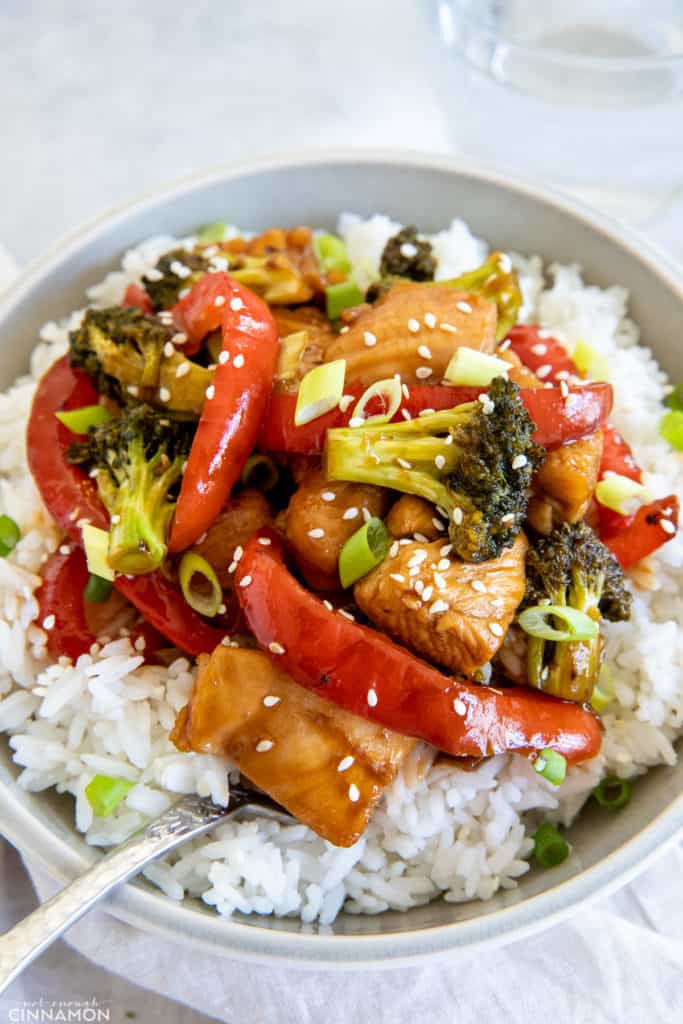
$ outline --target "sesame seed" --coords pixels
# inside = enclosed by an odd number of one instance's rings
[[[439,325],[440,329],[448,333],[457,333],[457,327],[454,325],[447,322],[441,322]]]
[[[671,516],[673,511],[671,507],[667,507],[662,510],[662,515],[665,516]]]
[[[538,343],[531,346],[531,352],[536,355],[541,356],[545,355],[547,352],[547,345],[542,343]]]
[[[408,386],[404,383],[403,382],[401,386],[403,395],[406,401],[410,399],[410,394]]]
[[[171,397],[170,391],[165,387],[161,387],[158,392],[159,398],[162,402],[168,402]]]
[[[218,608],[218,614],[223,615],[227,612],[227,607],[225,603],[221,603]]]
[[[219,355],[218,360],[219,365],[225,365],[229,361],[230,357],[229,351],[223,350]]]
[[[111,517],[111,523],[115,525],[121,522],[121,516],[118,514],[113,514]]]
[[[418,251],[417,246],[412,243],[408,241],[401,244],[400,249],[400,254],[407,259],[411,259],[417,255]]]
[[[312,539],[319,539],[324,537],[325,533],[324,529],[317,527],[319,528],[314,528],[308,531],[308,536]]]
[[[187,342],[187,334],[184,332],[177,332],[172,335],[171,340],[175,346],[183,344]]]
[[[428,601],[431,599],[433,592],[433,586],[424,586],[421,592],[423,601]]]
[[[188,287],[189,288],[184,288],[179,291],[178,294],[178,299],[182,299],[187,296],[190,292],[190,288]]]
[[[358,788],[354,783],[349,786],[348,794],[349,800],[354,803],[358,801],[360,797],[360,792]]]
[[[323,603],[323,604],[328,611],[333,611],[334,607],[330,601],[324,598]]]
[[[271,641],[268,646],[270,652],[274,654],[281,655],[285,653],[285,649],[280,643],[276,641]]]
[[[168,358],[174,355],[175,349],[174,345],[169,341],[164,344],[163,349],[163,354]]]
[[[412,416],[408,409],[404,408],[401,409],[401,414],[404,419],[404,420],[408,421],[412,420]]]
[[[659,523],[661,527],[667,534],[672,535],[676,534],[676,528],[674,524],[668,519],[660,518]]]
[[[427,327],[431,329],[434,329],[436,325],[437,319],[434,313],[430,312],[426,312],[424,316],[424,322]]]
[[[183,264],[177,260],[173,260],[170,265],[170,271],[176,276],[182,279],[184,279],[190,276],[191,272],[190,268]]]
[[[434,574],[434,580],[436,585],[439,590],[444,590],[447,586],[447,582],[445,578],[440,573],[435,571]]]
[[[429,609],[429,614],[432,615],[447,611],[450,607],[448,603],[441,599],[436,599],[433,603]]]
[[[450,554],[452,550],[452,544],[449,543],[442,546],[439,551],[440,556],[444,557]]]
[[[344,325],[346,326],[341,327],[339,331],[339,334],[344,334],[348,333],[349,329],[350,329],[348,325]]]
[[[438,469],[442,469],[445,467],[446,461],[445,457],[441,454],[435,455],[434,462]]]
[[[179,379],[183,377],[189,373],[191,368],[190,363],[186,361],[184,361],[177,366],[175,373],[175,377]]]
[[[418,320],[414,318],[410,318],[407,325],[408,329],[411,333],[418,333],[420,329],[420,324]]]
[[[418,366],[415,372],[416,377],[421,380],[429,378],[432,374],[432,368],[425,366]]]
[[[239,582],[240,588],[245,588],[249,586],[252,582],[252,575],[245,575]]]
[[[461,300],[456,303],[457,309],[464,313],[472,313],[472,306],[467,302]]]
[[[330,502],[334,501],[336,497],[336,493],[332,491],[324,491],[321,495],[322,501]]]
[[[257,743],[255,748],[256,752],[260,753],[269,751],[273,748],[274,744],[272,740],[262,740]]]
[[[245,360],[244,355],[240,353],[234,357],[233,362],[233,366],[236,368],[240,368],[244,366]]]
[[[213,384],[208,386],[205,393],[207,400],[212,400],[215,396],[215,387]]]
[[[445,525],[442,521],[435,517],[432,517],[432,523],[435,529],[441,531],[445,529]]]
[[[54,614],[50,614],[44,618],[42,622],[42,626],[45,630],[49,631],[53,629],[56,622],[56,618]]]
[[[361,509],[362,516],[365,523],[369,522],[373,517],[370,511],[366,506]]]
[[[340,761],[337,767],[337,771],[341,773],[346,771],[354,764],[355,758],[351,755],[347,755]]]
[[[359,512],[359,508],[352,506],[345,510],[342,516],[342,520],[350,520],[354,519],[358,516]]]
[[[398,541],[393,541],[389,550],[390,557],[395,558],[398,553],[399,549],[399,545]]]
[[[378,702],[378,697],[376,692],[373,688],[369,688],[367,695],[367,702],[370,707],[375,707]]]
[[[343,395],[339,402],[339,408],[342,413],[345,413],[354,400],[354,395]]]
[[[349,421],[349,427],[353,428],[357,428],[362,426],[365,421],[363,417],[352,417]]]
[[[222,638],[221,642],[222,646],[229,647],[230,647],[232,643],[231,638],[228,634]]]
[[[565,380],[560,380],[560,390],[563,398],[567,398],[569,395],[569,388]]]
[[[428,543],[429,538],[423,534],[419,532],[413,532],[413,539],[418,542],[424,543]]]
[[[239,562],[243,555],[243,548],[241,545],[237,545],[234,550],[233,554],[233,558],[235,562]]]
[[[437,569],[441,572],[449,570],[451,564],[449,558],[444,558],[439,561],[437,565]]]
[[[401,468],[408,470],[412,468],[412,464],[408,461],[398,456],[397,462]]]
[[[69,555],[71,551],[71,549],[69,545],[64,544],[59,546],[59,553],[63,555]]]
[[[234,311],[240,311],[244,306],[244,301],[239,297],[233,297],[230,302],[230,309]]]
[[[128,385],[126,391],[135,398],[139,395],[139,388],[134,385]]]
[[[542,757],[538,757],[534,762],[534,770],[539,773],[540,773],[545,769],[546,765],[546,760]]]
[[[467,713],[467,707],[465,703],[460,699],[455,699],[453,702],[453,707],[455,712],[459,715],[464,717]]]
[[[409,570],[409,576],[414,577],[419,575],[420,571],[420,566],[418,565],[413,565]]]
[[[511,464],[513,469],[520,469],[527,465],[528,461],[526,455],[520,454],[513,459]]]
[[[405,583],[405,576],[399,573],[391,573],[390,578],[395,581],[401,583]]]
[[[375,334],[369,331],[364,331],[363,336],[364,342],[367,347],[374,347],[377,342],[377,338]]]
[[[218,295],[214,300],[214,304],[216,307],[220,307],[224,305],[226,301],[225,297],[222,295]]]
[[[419,579],[414,581],[414,589],[420,594],[422,594],[425,585],[422,580]]]
[[[135,641],[134,646],[135,650],[140,653],[144,651],[146,646],[146,641],[144,636],[139,636]]]
[[[263,700],[263,705],[266,707],[273,707],[280,703],[281,699],[280,697],[273,695],[267,695]]]
[[[428,407],[420,411],[418,415],[421,417],[433,414],[436,410],[432,407]]]
[[[433,358],[432,353],[429,347],[425,344],[421,344],[417,350],[418,354],[424,359],[429,360]]]
[[[552,366],[549,364],[543,364],[535,370],[536,375],[539,379],[543,379],[548,376],[552,371]]]
[[[484,584],[481,580],[477,579],[473,579],[470,584],[473,590],[479,593],[486,593],[486,588]]]
[[[463,521],[463,512],[461,508],[457,507],[453,509],[452,516],[453,522],[457,525],[461,525]]]
[[[501,270],[505,273],[509,273],[512,268],[512,262],[509,256],[505,253],[501,253],[498,260],[498,265]]]
[[[507,513],[501,517],[501,524],[508,524],[514,522],[515,518],[515,513]]]
[[[416,564],[418,565],[425,561],[428,556],[428,554],[425,550],[421,549],[415,551],[412,555],[409,561],[409,566]]]
[[[168,310],[162,310],[158,312],[157,317],[161,323],[168,325],[173,323],[173,314]],[[150,272],[146,275],[153,280],[161,280],[163,276],[160,271],[154,271],[152,272],[158,276],[150,277]]]
[[[270,546],[272,542],[270,538],[268,537],[262,537],[258,539],[258,543],[263,546]]]
[[[351,613],[343,609],[339,609],[338,611],[341,616],[353,622],[355,621],[355,616]]]
[[[504,633],[503,627],[501,627],[499,623],[493,622],[489,624],[490,633],[497,637],[502,637]]]
[[[503,341],[498,347],[498,352],[505,352],[510,348],[511,344],[511,340],[508,338]]]

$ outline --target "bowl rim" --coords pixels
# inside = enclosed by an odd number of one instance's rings
[[[460,950],[495,946],[531,935],[563,920],[590,899],[609,894],[627,883],[683,836],[683,792],[623,845],[590,867],[546,891],[475,918],[410,931],[347,936],[310,932],[295,933],[242,924],[237,920],[189,908],[137,883],[127,883],[100,906],[125,923],[208,952],[251,962],[269,961],[298,967],[350,969],[406,966]],[[53,244],[44,255],[33,260],[13,283],[10,293],[0,297],[0,323],[51,270],[89,241],[106,235],[120,220],[216,182],[272,171],[330,165],[337,167],[391,165],[417,171],[436,171],[481,180],[567,214],[619,248],[627,250],[677,295],[683,308],[683,280],[674,263],[635,232],[547,186],[504,173],[491,166],[437,153],[421,153],[404,148],[317,148],[275,154],[197,172],[147,192],[100,215]],[[93,851],[80,850],[51,831],[46,823],[36,819],[16,797],[16,785],[0,783],[0,819],[5,837],[53,879],[70,882],[96,858]]]

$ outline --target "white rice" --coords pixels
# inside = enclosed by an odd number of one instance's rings
[[[559,791],[539,777],[522,756],[498,756],[469,773],[438,764],[419,779],[412,763],[390,788],[363,838],[352,849],[335,849],[301,825],[284,826],[268,821],[229,822],[145,873],[172,899],[197,896],[225,915],[235,912],[300,916],[303,921],[330,924],[340,910],[369,914],[423,904],[439,895],[450,901],[490,898],[498,888],[512,888],[527,869],[535,823],[543,816],[569,824],[601,777],[608,772],[629,779],[655,764],[676,762],[673,741],[683,725],[682,544],[678,536],[651,558],[650,589],[635,590],[632,621],[606,625],[608,660],[613,669],[617,697],[604,714],[605,738],[599,757],[571,771]],[[8,732],[21,787],[35,792],[54,787],[75,797],[75,826],[93,846],[117,843],[169,805],[177,793],[197,793],[226,804],[228,793],[227,765],[215,757],[177,753],[167,735],[192,686],[193,669],[184,657],[167,669],[145,666],[126,638],[114,640],[76,663],[49,664],[45,656],[45,633],[36,623],[35,590],[41,565],[61,539],[42,506],[27,468],[24,446],[25,423],[36,380],[67,345],[67,332],[82,316],[76,312],[64,325],[47,324],[31,360],[31,372],[0,397],[0,510],[19,522],[23,537],[11,557],[0,561],[0,731]],[[522,316],[556,332],[570,348],[582,336],[607,357],[615,390],[614,422],[630,442],[655,496],[681,490],[681,461],[657,435],[665,379],[626,313],[627,293],[620,287],[601,289],[583,284],[579,266],[542,267],[540,258],[512,255],[526,297]],[[400,226],[379,214],[366,221],[346,213],[339,222],[360,284],[366,284],[377,270],[383,245]],[[480,265],[488,249],[459,219],[433,237],[440,279]],[[91,291],[90,301],[101,306],[119,301],[127,284],[138,281],[164,250],[178,243],[170,238],[155,238],[126,254],[120,269]],[[83,789],[96,773],[119,776],[137,782],[112,818],[94,819]]]

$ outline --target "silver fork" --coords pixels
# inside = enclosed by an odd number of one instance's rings
[[[156,859],[178,846],[200,835],[227,818],[241,812],[291,823],[292,817],[265,794],[250,789],[242,784],[232,784],[228,807],[220,807],[209,800],[194,796],[183,798],[164,813],[100,859],[84,874],[72,882],[0,938],[0,996],[17,975],[101,899]]]

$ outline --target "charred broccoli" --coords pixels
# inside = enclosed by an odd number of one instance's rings
[[[527,588],[521,610],[534,606],[553,605],[566,606],[584,613],[598,623],[601,617],[613,621],[625,621],[630,617],[631,593],[626,589],[621,567],[612,554],[584,522],[563,525],[531,547],[527,556]],[[556,696],[580,702],[589,701],[599,673],[603,641],[598,633],[593,640],[562,642],[549,641],[537,636],[529,636],[527,643],[528,683]]]
[[[436,260],[433,254],[431,243],[423,239],[419,239],[417,228],[412,225],[404,228],[388,240],[382,253],[380,265],[380,273],[382,277],[399,277],[421,282],[433,280],[436,267]]]
[[[407,422],[328,430],[325,454],[327,478],[370,483],[421,496],[437,505],[448,518],[450,538],[456,554],[465,561],[478,562],[496,558],[514,542],[526,515],[527,495],[533,473],[543,460],[545,451],[533,442],[534,425],[519,397],[519,387],[502,377],[494,379],[485,399],[419,417]]]
[[[191,444],[193,429],[189,424],[170,420],[144,404],[125,410],[122,416],[90,429],[87,440],[74,442],[69,449],[69,460],[90,470],[96,480],[100,498],[110,514],[109,563],[117,572],[136,575],[151,572],[160,566],[166,554],[166,536],[175,505],[175,494]]]
[[[142,280],[146,291],[153,305],[156,310],[169,309],[178,301],[180,291],[191,287],[206,273],[212,269],[211,260],[199,252],[193,252],[180,248],[164,253],[158,261],[155,268],[144,275]]]
[[[80,326],[70,333],[70,356],[72,365],[82,368],[93,378],[98,391],[120,402],[126,400],[126,387],[153,388],[158,382],[164,346],[169,336],[165,328],[153,316],[145,315],[138,308],[114,306],[103,309],[88,309]]]

